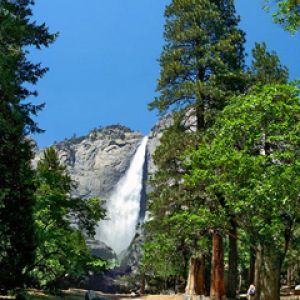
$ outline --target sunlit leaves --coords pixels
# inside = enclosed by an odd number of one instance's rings
[[[186,183],[195,186],[202,184],[211,199],[220,194],[225,198],[227,209],[237,217],[239,226],[255,238],[275,244],[278,250],[282,249],[285,228],[299,217],[299,212],[300,166],[300,118],[299,89],[286,85],[270,85],[257,90],[250,95],[240,96],[233,99],[220,116],[215,125],[207,134],[206,143],[199,145],[199,149],[188,154],[187,166],[191,173],[185,176]]]
[[[273,15],[275,23],[281,24],[283,28],[293,34],[297,32],[299,30],[300,26],[300,4],[299,0],[277,0],[277,4],[276,10],[274,10],[272,15]],[[265,3],[265,7],[268,11],[273,9],[273,3],[269,0],[265,0],[266,4]]]
[[[35,281],[40,286],[47,287],[51,284],[54,285],[66,275],[71,279],[77,278],[85,274],[89,271],[96,271],[103,270],[108,264],[101,260],[92,258],[86,245],[83,233],[89,236],[93,236],[95,232],[95,228],[100,219],[105,218],[105,211],[99,199],[93,198],[89,199],[73,198],[70,195],[72,190],[75,185],[71,179],[65,167],[60,163],[56,152],[54,148],[49,148],[44,151],[44,158],[39,161],[37,168],[37,173],[36,180],[38,188],[36,194],[36,203],[34,213],[34,217],[37,230],[38,244],[35,263],[30,268],[31,274]]]

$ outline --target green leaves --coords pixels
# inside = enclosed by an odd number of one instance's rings
[[[165,130],[154,156],[154,162],[158,169],[149,182],[153,189],[149,196],[149,208],[151,219],[146,225],[147,236],[145,252],[145,263],[151,266],[154,273],[163,276],[171,276],[175,270],[178,275],[186,275],[189,257],[197,252],[202,253],[208,251],[207,237],[210,229],[222,227],[225,221],[225,210],[218,211],[218,217],[215,217],[215,210],[219,207],[217,197],[210,197],[211,193],[203,188],[208,177],[206,168],[196,168],[204,153],[183,155],[188,147],[194,149],[203,142],[203,133],[212,126],[218,114],[224,107],[233,94],[237,94],[245,89],[247,76],[243,73],[244,63],[244,33],[237,27],[239,20],[235,13],[234,1],[230,0],[173,0],[166,8],[165,44],[160,59],[161,71],[157,86],[158,96],[149,105],[149,109],[157,109],[161,115],[173,110],[173,124]],[[203,166],[210,163],[210,158],[200,161]],[[190,171],[194,176],[188,178],[182,176]],[[199,155],[196,162],[188,155]],[[210,187],[214,190],[214,181],[210,177]],[[166,271],[161,263],[168,261]],[[177,252],[177,257],[170,258],[173,252]],[[204,154],[209,154],[209,147]],[[152,257],[151,252],[156,252]],[[164,270],[163,275],[159,270]],[[160,245],[163,241],[164,246]]]
[[[165,15],[167,20],[165,28],[165,36],[166,44],[160,58],[161,71],[156,90],[161,94],[148,106],[152,109],[157,108],[161,114],[173,110],[179,110],[194,107],[208,118],[217,110],[222,108],[227,97],[241,88],[243,84],[240,72],[244,63],[243,46],[244,38],[243,34],[237,27],[239,19],[235,15],[235,11],[233,1],[229,0],[218,1],[198,0],[174,0],[167,6]]]
[[[279,58],[275,52],[268,52],[267,48],[265,43],[256,43],[254,48],[252,51],[252,55],[253,59],[251,69],[250,69],[252,80],[253,85],[262,85],[275,83],[280,84],[286,84],[288,81],[289,73],[286,67],[281,65]]]
[[[299,30],[300,26],[300,4],[299,0],[277,0],[277,10],[276,10],[272,13],[275,23],[280,24],[284,29],[288,31],[292,34],[294,34]],[[271,8],[269,4],[267,4],[271,1],[267,0],[266,0],[265,9],[270,10]]]
[[[300,152],[299,148],[300,120],[299,89],[286,85],[270,85],[258,90],[254,93],[244,96],[235,97],[220,115],[215,124],[209,131],[206,138],[206,143],[199,145],[199,150],[192,150],[188,155],[189,159],[187,163],[190,170],[189,174],[185,176],[186,183],[193,186],[201,185],[211,199],[223,195],[227,212],[234,214],[238,219],[238,225],[257,240],[268,241],[282,251],[284,234],[287,224],[295,222],[295,208],[299,203],[299,164]],[[218,220],[219,208],[215,216]]]
[[[33,210],[35,200],[34,195],[35,190],[34,175],[31,166],[31,162],[33,154],[32,147],[32,141],[27,134],[41,132],[33,118],[44,106],[31,103],[28,97],[37,95],[36,91],[27,87],[35,85],[48,69],[38,64],[34,64],[28,60],[29,48],[33,46],[40,48],[48,45],[54,41],[56,35],[51,35],[45,25],[39,25],[33,21],[31,7],[33,1],[26,0],[22,1],[14,1],[2,0],[0,4],[0,175],[0,217],[1,221],[0,232],[1,239],[0,246],[0,269],[5,271],[0,273],[0,288],[11,289],[18,287],[22,287],[27,280],[26,268],[33,263],[36,240],[34,229]]]
[[[48,288],[50,284],[57,284],[67,273],[70,280],[74,280],[90,271],[102,271],[108,264],[101,260],[92,258],[85,242],[83,234],[90,236],[95,235],[95,228],[99,221],[105,217],[105,210],[103,207],[103,202],[95,198],[88,199],[74,198],[70,196],[72,190],[75,185],[65,167],[60,164],[57,154],[54,148],[50,148],[45,150],[43,159],[38,162],[36,180],[38,188],[36,194],[36,203],[34,212],[38,241],[35,263],[29,268],[32,276],[38,285]]]

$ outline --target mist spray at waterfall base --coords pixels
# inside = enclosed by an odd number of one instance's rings
[[[113,249],[118,255],[129,246],[136,232],[136,227],[139,217],[140,209],[141,193],[143,186],[143,169],[145,161],[147,143],[148,139],[146,136],[142,141],[135,154],[125,175],[120,180],[107,203],[107,220],[101,221],[97,230],[96,239],[102,241]]]

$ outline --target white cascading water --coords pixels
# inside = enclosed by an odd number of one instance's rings
[[[135,234],[140,211],[141,192],[143,187],[143,165],[144,167],[146,149],[148,138],[145,137],[137,150],[125,175],[121,178],[107,203],[107,220],[100,222],[97,232],[96,239],[100,240],[109,246],[118,254],[123,250],[127,249]]]

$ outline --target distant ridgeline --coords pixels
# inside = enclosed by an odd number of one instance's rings
[[[143,137],[141,133],[134,132],[127,127],[119,125],[114,125],[106,127],[91,130],[87,135],[78,137],[74,136],[61,142],[57,142],[53,145],[57,151],[61,162],[66,165],[71,176],[76,181],[78,185],[74,192],[74,196],[86,197],[98,197],[103,199],[107,199],[115,186],[128,168],[131,160]],[[39,150],[33,164],[39,160],[44,150]]]
[[[133,133],[133,131],[129,128],[125,126],[117,124],[118,125],[112,125],[105,127],[100,126],[91,130],[90,131],[87,135],[79,136],[77,136],[75,132],[71,138],[66,138],[62,141],[58,142],[54,140],[54,145],[60,147],[58,146],[65,145],[78,144],[80,143],[84,140],[88,138],[93,139],[97,139],[100,133],[101,134],[106,136],[110,136],[112,138],[122,138],[122,134],[127,133]]]

